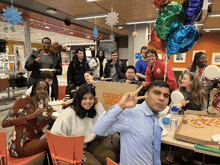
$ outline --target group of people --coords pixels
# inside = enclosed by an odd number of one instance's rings
[[[50,130],[52,133],[64,136],[77,136],[81,135],[85,136],[84,145],[84,153],[82,157],[83,164],[87,165],[94,164],[92,165],[106,164],[106,157],[109,157],[122,165],[147,164],[157,165],[161,164],[160,157],[162,128],[162,122],[159,114],[170,104],[171,106],[170,96],[173,91],[178,90],[183,94],[184,99],[180,101],[182,108],[181,113],[188,109],[200,111],[207,110],[209,97],[209,90],[217,86],[217,82],[213,82],[204,77],[203,71],[207,66],[207,57],[202,51],[195,54],[193,63],[182,73],[178,81],[179,87],[177,89],[177,82],[173,71],[171,65],[158,57],[156,50],[148,48],[145,46],[141,48],[142,59],[136,62],[135,67],[131,65],[125,67],[124,63],[120,61],[118,51],[112,50],[110,62],[106,60],[104,51],[99,50],[95,58],[91,59],[88,64],[83,49],[78,49],[75,55],[69,65],[67,76],[67,87],[66,93],[73,97],[72,101],[67,107],[58,117],[53,124]],[[56,53],[50,51],[51,40],[47,38],[42,39],[43,49],[32,53],[26,62],[25,68],[29,71],[32,71],[30,82],[31,86],[28,90],[25,95],[20,96],[8,113],[2,123],[2,127],[16,126],[10,137],[8,143],[8,149],[12,157],[26,157],[44,151],[48,151],[48,147],[44,130],[47,125],[53,111],[53,108],[47,104],[45,100],[49,97],[58,99],[58,90],[57,75],[62,73],[61,57]],[[134,92],[129,92],[124,95],[120,101],[109,109],[105,110],[96,95],[95,89],[97,81],[106,79],[111,77],[111,81],[122,83],[136,84],[140,87]],[[171,147],[167,157],[168,162],[174,163],[176,159],[175,150]],[[51,68],[53,72],[39,72],[43,68]],[[190,161],[190,156],[182,155],[184,161]],[[47,117],[42,117],[43,111],[47,111]],[[74,90],[74,95],[70,94]],[[40,104],[43,99],[43,105]]]

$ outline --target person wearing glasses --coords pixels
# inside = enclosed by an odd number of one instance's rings
[[[115,82],[119,81],[119,79],[124,79],[127,77],[124,75],[125,67],[122,61],[119,60],[118,52],[117,50],[113,50],[112,52],[111,50],[111,58],[113,58],[109,61],[107,63],[105,67],[104,72],[102,76],[101,80],[104,80],[104,78],[112,78],[112,81]]]
[[[171,89],[171,92],[177,89],[177,85],[175,76],[173,71],[171,65],[163,60],[159,59],[157,54],[156,50],[152,49],[148,49],[147,53],[146,51],[147,57],[147,61],[148,59],[149,64],[146,70],[146,76],[145,80],[146,84],[144,87],[145,91],[147,88],[147,87],[152,81],[157,80],[163,80],[164,82],[165,72],[165,67],[166,69],[166,82],[170,85]]]
[[[207,111],[207,101],[208,97],[206,92],[203,89],[200,82],[199,76],[196,75],[196,73],[187,71],[186,71],[182,74],[181,83],[181,87],[180,85],[178,89],[183,95],[184,97],[185,98],[178,103],[182,105],[182,108],[178,113],[182,115],[183,115],[186,110],[206,111]],[[178,148],[171,146],[170,145],[168,154],[166,158],[170,163],[175,163],[177,159],[177,152],[184,162],[183,164],[187,164],[193,158],[194,152],[192,151],[180,148],[176,149]]]
[[[39,50],[32,53],[27,60],[25,64],[25,69],[29,71],[32,71],[31,75],[29,79],[28,86],[29,87],[34,84],[35,81],[39,79],[41,79],[40,74],[40,69],[50,69],[54,75],[54,77],[52,87],[52,93],[51,98],[57,100],[58,98],[58,83],[56,74],[57,75],[61,75],[62,73],[62,62],[60,54],[54,52],[50,50],[51,44],[51,39],[47,37],[44,37],[42,40],[42,49]]]
[[[195,54],[194,59],[192,64],[190,66],[186,67],[186,70],[182,72],[182,73],[179,78],[178,83],[180,85],[182,85],[182,81],[183,73],[186,71],[194,72],[199,78],[199,79],[201,83],[202,87],[208,95],[208,102],[207,106],[209,105],[210,91],[213,87],[217,86],[217,82],[214,81],[214,82],[211,81],[205,77],[204,72],[205,68],[208,66],[207,63],[208,59],[205,53],[201,51],[196,53]]]

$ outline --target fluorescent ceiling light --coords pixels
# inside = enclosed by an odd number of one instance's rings
[[[128,25],[140,24],[153,23],[157,21],[154,19],[150,20],[137,21],[127,22],[125,23]]]
[[[57,10],[50,8],[49,8],[45,11],[51,14],[57,14],[58,13]]]
[[[98,14],[93,14],[89,15],[79,16],[74,17],[75,20],[80,20],[87,19],[98,18],[103,17],[107,17],[108,13],[102,13]]]
[[[212,17],[220,17],[220,13],[209,13],[209,15],[207,16]]]
[[[196,26],[200,26],[204,25],[204,22],[198,23],[200,22],[194,22],[195,27]]]
[[[45,26],[45,28],[49,29],[50,27],[49,26]]]
[[[70,34],[73,34],[73,32],[70,32]]]
[[[203,31],[211,31],[220,30],[220,27],[216,27],[218,28],[204,28]]]
[[[118,29],[123,29],[123,27],[121,26],[119,26]]]

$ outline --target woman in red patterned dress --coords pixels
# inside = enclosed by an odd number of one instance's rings
[[[52,106],[44,105],[44,107],[40,107],[39,103],[47,97],[49,87],[48,83],[43,80],[37,80],[33,86],[32,92],[31,92],[30,96],[26,95],[22,95],[15,103],[5,118],[2,123],[3,128],[12,126],[16,126],[9,138],[8,143],[8,148],[12,157],[25,157],[29,156],[48,150],[48,146],[45,134],[43,132],[43,128],[47,125],[48,121],[47,121],[50,117],[53,110]],[[43,111],[47,111],[48,113],[47,117],[42,117]]]

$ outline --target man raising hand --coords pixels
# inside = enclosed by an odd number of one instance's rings
[[[160,165],[160,150],[162,130],[162,122],[158,114],[161,111],[167,106],[169,99],[171,90],[169,85],[165,82],[160,80],[155,80],[149,84],[146,92],[145,96],[137,97],[138,92],[142,89],[143,86],[141,86],[134,92],[126,93],[118,103],[112,107],[102,115],[96,123],[93,129],[94,133],[100,136],[106,136],[115,132],[120,132],[121,146],[120,161],[120,165],[146,165]],[[145,98],[145,101],[141,104],[137,104],[137,100]]]

